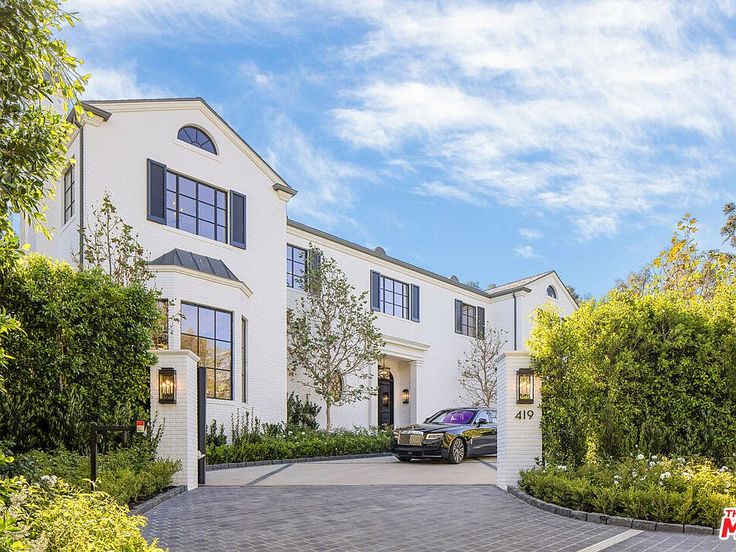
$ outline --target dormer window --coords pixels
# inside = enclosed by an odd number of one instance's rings
[[[548,296],[553,299],[557,299],[557,293],[554,287],[550,285],[547,289],[546,291],[547,295]]]
[[[214,143],[210,137],[204,131],[192,126],[185,126],[179,129],[177,137],[178,139],[202,149],[208,152],[216,155],[217,153]]]

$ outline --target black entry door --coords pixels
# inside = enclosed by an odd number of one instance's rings
[[[389,379],[378,379],[378,426],[394,425],[394,419],[393,398],[394,394],[393,389],[393,381]]]

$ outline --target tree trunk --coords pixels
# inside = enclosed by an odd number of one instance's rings
[[[326,418],[326,431],[327,433],[331,433],[331,405],[330,403],[326,401],[326,406],[325,410]]]

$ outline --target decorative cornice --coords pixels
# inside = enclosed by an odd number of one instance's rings
[[[149,265],[149,270],[154,273],[173,273],[213,282],[222,285],[224,285],[238,289],[247,297],[251,297],[252,291],[246,284],[241,281],[237,281],[206,273],[176,265]]]

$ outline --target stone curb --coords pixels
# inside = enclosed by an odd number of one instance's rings
[[[391,456],[394,454],[387,452],[381,453],[355,454],[348,455],[326,456],[289,459],[282,459],[233,463],[206,465],[206,471],[213,471],[227,469],[249,467],[282,464],[328,461],[333,460],[345,460]]]
[[[163,502],[187,491],[187,489],[185,485],[174,487],[147,500],[130,509],[130,515],[141,515]]]
[[[507,492],[530,505],[545,511],[571,518],[594,523],[631,528],[640,530],[709,535],[714,535],[716,530],[710,527],[658,522],[607,515],[598,513],[573,510],[545,502],[529,495],[517,487],[508,487]]]

